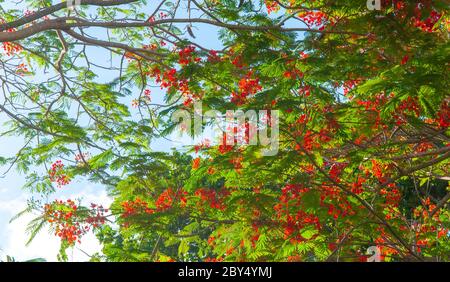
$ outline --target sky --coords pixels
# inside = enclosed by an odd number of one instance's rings
[[[29,238],[25,230],[27,225],[36,215],[28,214],[10,223],[10,219],[15,215],[27,207],[27,199],[40,196],[21,189],[25,182],[25,176],[13,169],[0,179],[0,260],[4,260],[7,255],[14,257],[17,261],[22,261],[35,258],[43,258],[49,261],[56,261],[60,243],[59,239],[45,229],[39,233],[29,246],[25,245]],[[108,207],[112,200],[102,185],[90,183],[83,179],[75,179],[72,183],[57,190],[55,194],[51,195],[51,199],[80,199],[83,206],[92,203],[101,204]],[[83,237],[81,243],[68,251],[69,261],[84,261],[89,260],[89,256],[100,251],[101,247],[93,234],[89,233]],[[19,137],[0,137],[0,157],[14,156],[24,143],[23,139]],[[195,30],[196,36],[196,41],[211,48],[215,47],[220,48],[220,43],[210,39],[217,38],[216,31],[203,27],[201,31]],[[180,140],[178,136],[173,136],[175,142],[169,142],[162,140],[155,140],[152,150],[167,151],[172,147],[178,147],[188,143],[187,140]],[[109,53],[103,49],[90,47],[88,52],[97,64],[109,65]],[[108,82],[117,75],[98,69],[97,73],[99,81]],[[162,102],[164,93],[159,89],[152,89],[152,101],[156,103]],[[0,132],[5,131],[4,123],[9,120],[6,115],[0,112]],[[0,167],[0,176],[7,170],[7,166]],[[1,2],[2,7],[7,9],[9,5]],[[130,97],[130,101],[138,96],[136,90],[136,97]],[[0,97],[4,94],[0,89]],[[91,34],[101,36],[98,30],[99,34]]]
[[[27,199],[40,196],[26,191],[21,188],[25,183],[25,175],[19,173],[14,169],[0,179],[0,260],[4,260],[7,255],[14,257],[18,261],[22,261],[35,258],[43,258],[49,261],[56,261],[59,248],[59,239],[45,229],[39,233],[29,246],[25,246],[28,236],[25,231],[27,225],[34,215],[28,214],[10,223],[10,219],[19,212],[25,209],[27,204]],[[105,189],[102,185],[88,182],[84,179],[78,179],[58,190],[50,199],[80,199],[83,205],[95,203],[107,206],[112,202]],[[82,243],[68,251],[69,261],[84,261],[89,260],[89,256],[100,251],[101,247],[93,234],[87,234],[82,239]],[[218,40],[217,30],[200,24],[193,29],[196,36],[195,42],[211,49],[220,49],[222,46]],[[19,137],[0,137],[0,157],[14,156],[24,143],[23,139]],[[178,136],[172,136],[174,140],[179,139],[179,143],[175,142],[169,143],[165,140],[157,140],[152,144],[154,151],[168,151],[173,147],[180,149],[185,144],[191,143],[184,139],[180,140]],[[103,49],[89,47],[89,53],[97,64],[109,65],[109,53]],[[108,82],[116,76],[104,70],[98,69],[99,81]],[[164,94],[162,90],[151,88],[153,102],[161,102]],[[5,130],[4,124],[8,119],[5,114],[0,112],[0,133]],[[12,2],[0,4],[6,10]],[[0,167],[0,177],[8,167]],[[91,34],[100,38],[106,33]],[[137,90],[135,97],[130,97],[130,101],[138,96]],[[3,94],[0,88],[0,99]]]

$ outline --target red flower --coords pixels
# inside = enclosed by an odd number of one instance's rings
[[[57,183],[57,187],[60,188],[63,186],[68,185],[71,181],[71,180],[64,170],[64,165],[61,160],[58,160],[54,163],[53,163],[50,169],[49,174],[49,178],[51,182],[55,182]]]
[[[409,60],[409,57],[410,56],[406,55],[402,58],[401,65],[405,65]]]
[[[192,167],[194,170],[199,168],[201,160],[201,159],[202,158],[198,157],[194,159],[193,162]]]
[[[361,194],[363,191],[362,184],[366,182],[366,179],[359,176],[356,182],[352,183],[351,192],[355,194]]]
[[[232,94],[231,101],[236,104],[240,105],[246,102],[247,96],[252,95],[257,93],[257,92],[262,90],[262,86],[259,83],[259,79],[257,78],[252,78],[254,72],[250,71],[245,75],[245,77],[241,79],[240,80],[238,84],[239,90],[238,92],[232,92]]]
[[[173,202],[176,195],[175,194],[171,188],[169,188],[164,191],[164,192],[160,194],[155,203],[157,210],[162,211],[166,210],[172,207]]]

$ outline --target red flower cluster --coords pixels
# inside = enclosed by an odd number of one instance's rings
[[[277,2],[275,1],[269,0],[265,0],[265,3],[268,14],[272,13],[273,12],[277,12],[280,8]]]
[[[308,58],[309,56],[310,55],[302,51],[298,54],[300,54],[300,59],[303,60]]]
[[[199,94],[192,93],[189,87],[189,80],[182,78],[177,77],[177,70],[173,68],[167,70],[163,72],[157,67],[153,67],[147,74],[155,79],[156,83],[160,84],[161,89],[165,88],[169,91],[178,91],[187,99],[183,102],[186,107],[192,103],[193,99],[197,99],[201,97]]]
[[[334,218],[334,219],[338,219],[340,216],[344,217],[348,215],[352,215],[355,214],[352,207],[350,203],[347,199],[345,195],[342,195],[340,188],[333,185],[328,185],[324,182],[320,191],[321,192],[320,199],[320,205],[328,208],[328,214]]]
[[[186,65],[190,63],[194,60],[195,61],[197,62],[200,58],[195,58],[193,59],[192,54],[195,50],[195,47],[193,46],[188,46],[178,52],[179,57],[179,61],[178,61],[180,65]]]
[[[347,165],[346,163],[332,163],[330,167],[329,174],[330,178],[334,180],[334,181],[338,183],[340,182],[340,178],[339,177],[341,174],[343,170]]]
[[[351,80],[345,81],[343,85],[344,95],[346,95],[355,87],[361,82],[361,79],[355,79]]]
[[[299,124],[306,124],[309,120],[308,116],[305,114],[301,114],[299,118],[297,119],[296,123]]]
[[[302,87],[301,87],[298,92],[300,95],[304,95],[306,97],[310,96],[311,92],[311,86],[307,85]]]
[[[359,194],[360,194],[364,191],[362,185],[362,184],[366,182],[366,179],[360,176],[358,176],[358,178],[356,182],[352,183],[351,188],[351,192],[358,195]]]
[[[382,183],[384,183],[386,180],[385,176],[384,178],[383,170],[382,166],[374,159],[370,162],[372,162],[372,174]]]
[[[285,71],[283,74],[284,77],[288,79],[292,79],[294,80],[300,78],[302,78],[304,75],[304,73],[299,70],[294,68],[295,69]]]
[[[78,165],[81,166],[85,165],[85,161],[86,163],[90,157],[90,154],[88,153],[82,153],[80,154],[76,154],[75,156],[75,160]]]
[[[310,189],[297,184],[289,184],[282,189],[282,193],[279,199],[279,203],[274,206],[276,213],[277,219],[281,221],[284,229],[285,239],[290,239],[293,243],[305,241],[305,239],[299,232],[307,226],[312,226],[319,231],[320,225],[318,217],[313,214],[301,210],[302,200],[303,195],[309,191]]]
[[[51,182],[56,182],[58,187],[60,188],[65,185],[68,185],[71,181],[68,175],[66,175],[64,169],[64,165],[61,160],[58,160],[54,163],[53,163],[50,169],[49,173],[49,177]]]
[[[450,99],[447,99],[449,100],[444,101],[439,112],[437,114],[439,126],[442,128],[446,128],[450,126]]]
[[[121,217],[125,218],[131,216],[141,213],[153,214],[155,210],[148,208],[148,203],[138,197],[133,201],[125,201],[121,203],[121,204],[123,211]]]
[[[239,90],[236,94],[236,92],[232,92],[232,96],[231,101],[236,104],[240,105],[244,104],[248,96],[251,95],[256,94],[257,92],[262,90],[262,86],[259,83],[259,79],[257,78],[252,78],[254,72],[250,71],[249,71],[244,78],[241,79],[238,84]]]
[[[437,12],[430,4],[433,2],[429,0],[405,1],[394,0],[386,1],[385,6],[392,4],[388,2],[393,2],[395,11],[394,9],[395,16],[402,19],[409,18],[409,22],[415,27],[419,28],[425,32],[432,32],[436,30],[435,26],[439,21],[444,14]],[[423,14],[428,14],[428,18],[423,18]]]
[[[110,210],[109,209],[105,209],[102,205],[98,205],[93,203],[91,203],[90,216],[86,219],[86,223],[93,227],[94,228],[96,228],[104,224],[106,220],[105,213],[106,213]]]
[[[163,192],[156,198],[155,203],[156,208],[150,208],[149,203],[143,200],[139,197],[137,197],[132,201],[125,201],[121,203],[122,209],[123,209],[121,217],[126,218],[132,216],[143,214],[153,214],[156,212],[160,212],[165,211],[173,207],[174,204],[178,201],[180,201],[180,206],[182,207],[186,206],[187,202],[187,194],[184,190],[180,189],[176,192],[171,189],[173,188],[168,188]]]
[[[446,238],[450,232],[448,228],[443,223],[441,219],[439,211],[434,214],[432,218],[430,218],[430,214],[436,207],[436,205],[432,203],[429,197],[424,200],[423,205],[416,208],[413,212],[414,217],[418,219],[424,219],[424,221],[419,220],[414,222],[413,227],[415,234],[416,242],[418,251],[420,252],[422,248],[430,246],[429,238],[435,237],[437,233],[437,239]]]
[[[154,50],[158,49],[158,45],[154,43],[153,43],[149,45],[143,45],[142,48],[145,49],[150,50]]]
[[[178,86],[178,80],[176,76],[177,72],[176,69],[172,68],[172,69],[167,70],[163,73],[162,78],[158,76],[156,81],[157,83],[161,83],[161,88],[170,88],[172,87],[177,88]]]
[[[3,47],[4,52],[5,50],[6,55],[11,56],[22,51],[23,50],[21,46],[17,44],[10,42],[4,42],[2,43]]]
[[[11,42],[2,42],[3,48],[7,56],[11,56],[17,53],[20,53],[23,49],[21,46],[15,43]],[[11,29],[7,29],[6,32],[15,32],[16,30],[17,29],[9,28]],[[0,24],[6,23],[5,22],[5,20],[1,19],[0,20]]]
[[[302,141],[296,143],[295,146],[295,150],[300,151],[301,151],[302,148],[307,151],[311,151],[312,150],[320,147],[320,145],[317,141],[317,137],[312,131],[308,130],[307,130],[304,135]]]
[[[439,21],[443,14],[436,12],[438,11],[432,10],[429,17],[423,20],[420,19],[420,9],[417,17],[413,17],[412,20],[415,27],[417,27],[426,32],[432,32],[436,30],[435,24]]]
[[[218,62],[222,59],[218,56],[218,52],[214,50],[210,50],[208,53],[208,61],[211,62]]]
[[[147,89],[145,89],[144,92],[144,97],[149,101],[151,101],[151,90]]]
[[[205,258],[204,262],[221,262],[225,259],[220,257],[219,258],[215,258],[207,257],[209,258]]]
[[[49,223],[56,225],[55,231],[55,235],[61,238],[61,240],[67,241],[70,246],[77,242],[80,243],[80,238],[92,229],[94,229],[105,223],[106,218],[104,213],[109,211],[101,206],[91,204],[91,209],[88,216],[81,217],[83,213],[79,213],[79,208],[73,200],[69,199],[65,201],[57,200],[50,204],[46,204],[44,207],[44,216]]]
[[[223,202],[223,201],[230,193],[228,190],[224,189],[219,190],[219,191],[212,189],[204,188],[203,188],[196,190],[195,195],[200,197],[200,198],[203,202],[207,202],[211,208],[222,210],[226,208]]]
[[[319,133],[319,137],[320,141],[324,142],[325,143],[331,141],[332,138],[330,137],[330,133],[328,129],[324,128],[322,128]]]
[[[410,56],[406,55],[402,58],[401,65],[405,65],[409,60],[409,57]]]
[[[199,168],[201,160],[201,159],[202,158],[198,157],[194,159],[192,165],[192,169],[194,169],[194,170]]]
[[[320,29],[318,30],[323,30],[328,22],[329,22],[329,17],[324,13],[320,11],[306,11],[308,12],[303,12],[299,14],[299,18],[300,18],[305,22],[308,27],[317,27]]]
[[[160,194],[155,203],[156,207],[156,211],[164,211],[170,209],[176,201],[180,200],[180,206],[183,207],[185,206],[187,202],[187,198],[186,197],[187,193],[182,189],[180,189],[176,192],[174,191],[170,188],[169,188],[164,191],[164,192]]]
[[[395,184],[391,184],[386,187],[387,188],[382,188],[380,191],[380,193],[385,199],[386,206],[391,207],[396,207],[398,206],[401,199],[401,194],[399,190],[395,187]]]
[[[414,151],[415,152],[419,153],[426,152],[434,148],[434,145],[432,143],[428,142],[422,142],[418,144],[411,144],[410,146]]]
[[[396,111],[398,114],[393,115],[396,120],[396,125],[401,125],[406,123],[405,117],[406,115],[411,113],[418,117],[420,116],[421,110],[416,98],[408,97],[408,98],[402,101],[397,108]]]
[[[27,66],[25,65],[27,64],[22,63],[18,65],[16,69],[16,74],[20,75],[21,76],[22,76],[29,72],[29,70]]]
[[[242,60],[242,56],[239,55],[235,57],[234,58],[231,63],[236,67],[240,69],[244,67],[244,64]]]
[[[235,157],[230,160],[230,162],[233,166],[236,171],[239,171],[243,166],[242,167],[242,162],[243,158],[241,157]]]

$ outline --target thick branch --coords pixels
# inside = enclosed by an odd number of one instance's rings
[[[63,2],[44,8],[34,13],[14,21],[5,23],[0,25],[0,32],[13,28],[16,28],[32,22],[36,20],[44,17],[54,13],[67,7],[67,2]],[[114,6],[119,5],[126,4],[139,1],[140,0],[80,0],[80,5],[105,6]]]
[[[38,33],[48,30],[66,30],[75,27],[93,27],[116,28],[153,27],[161,24],[174,23],[201,23],[226,28],[233,30],[260,31],[268,31],[291,32],[298,31],[320,33],[345,34],[355,34],[353,32],[341,31],[330,31],[306,28],[283,28],[279,26],[253,26],[247,25],[229,24],[201,18],[190,19],[186,18],[172,19],[163,19],[150,22],[137,21],[135,22],[91,22],[80,18],[68,17],[64,17],[56,19],[38,23],[18,31],[0,33],[0,42],[10,42],[24,39]],[[365,35],[363,34],[356,34],[357,35]]]

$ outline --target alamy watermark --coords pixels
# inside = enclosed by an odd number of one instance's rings
[[[368,254],[372,256],[367,257],[367,262],[380,262],[381,260],[381,251],[379,247],[377,246],[370,246],[367,250],[367,254]]]
[[[262,147],[261,152],[262,156],[273,156],[277,154],[279,149],[279,110],[261,110],[257,111],[253,110],[244,111],[240,110],[227,110],[225,114],[215,110],[210,110],[203,113],[202,101],[198,101],[194,103],[193,112],[181,109],[177,110],[172,114],[171,119],[173,122],[178,124],[178,130],[172,134],[171,139],[176,141],[178,144],[191,145],[197,145],[199,140],[207,140],[210,142],[217,142],[223,146],[256,146],[258,145]],[[195,138],[190,138],[191,134]]]
[[[381,10],[381,0],[367,0],[367,8],[372,11],[375,10]]]

